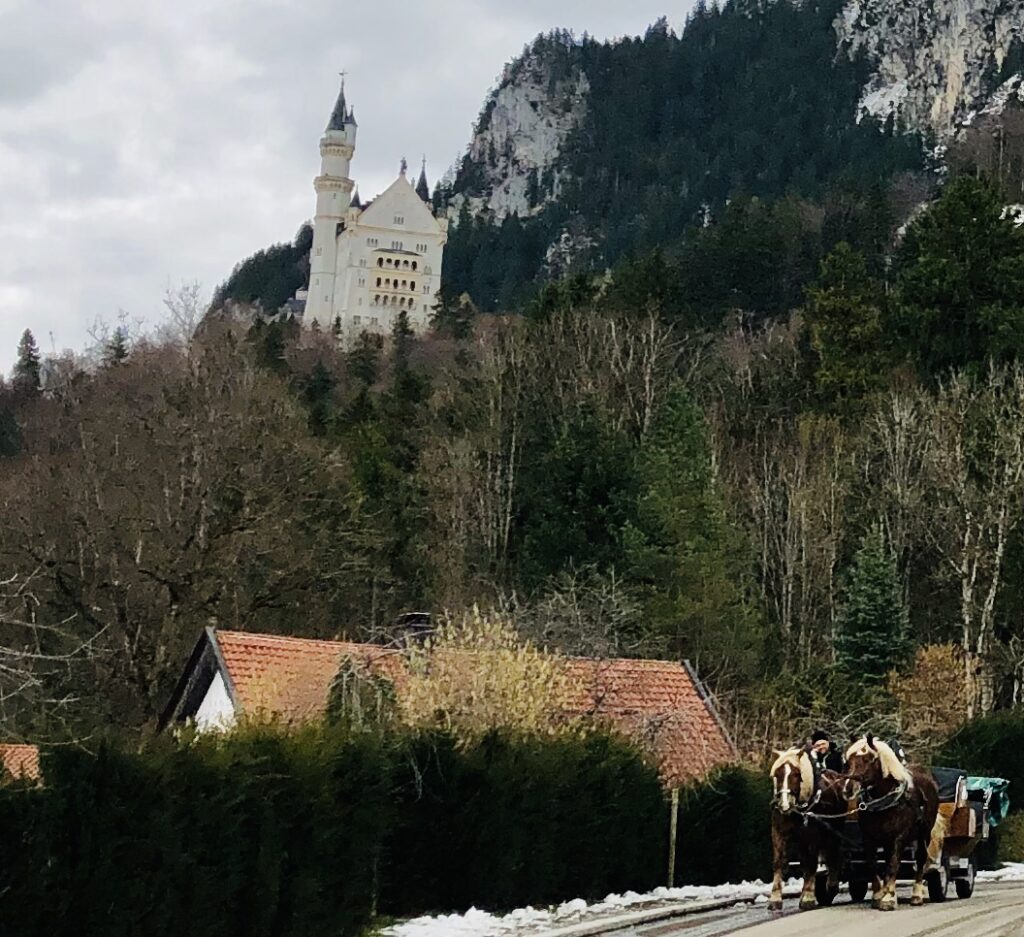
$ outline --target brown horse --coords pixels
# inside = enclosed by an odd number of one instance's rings
[[[819,859],[824,856],[828,872],[826,891],[829,902],[838,893],[841,859],[839,832],[847,809],[847,802],[844,794],[845,776],[826,770],[816,780],[808,748],[794,748],[779,754],[770,770],[773,786],[772,837],[774,873],[769,910],[781,910],[783,905],[783,876],[786,869],[790,842],[796,843],[804,881],[800,902],[800,910],[814,909],[816,903],[815,886]]]
[[[913,845],[916,871],[911,904],[917,906],[924,902],[924,875],[929,861],[938,861],[945,832],[945,820],[938,813],[939,798],[936,783],[928,770],[916,765],[905,766],[888,745],[869,735],[853,743],[846,753],[849,780],[859,785],[859,822],[868,874],[874,881],[873,904],[882,910],[891,911],[897,908],[896,883],[904,846]],[[884,880],[880,881],[876,873],[876,855],[880,847],[884,857]]]

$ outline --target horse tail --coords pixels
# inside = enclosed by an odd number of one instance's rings
[[[936,817],[931,833],[930,841],[928,847],[928,854],[929,860],[933,863],[937,863],[940,858],[944,841],[948,828],[948,824],[946,818],[940,813]]]

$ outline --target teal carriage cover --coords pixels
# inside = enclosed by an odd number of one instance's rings
[[[967,777],[967,792],[983,792],[988,802],[989,816],[989,822],[992,827],[996,827],[1004,819],[1008,812],[1010,803],[1008,791],[1009,781],[1005,779],[985,777]]]

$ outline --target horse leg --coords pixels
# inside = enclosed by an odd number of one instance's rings
[[[864,841],[863,852],[866,878],[871,882],[872,898],[872,907],[878,909],[880,905],[882,884],[877,871],[877,848],[874,843]]]
[[[926,837],[918,837],[915,853],[915,881],[911,901],[911,906],[920,906],[924,904],[925,893],[924,874],[929,860],[928,841]]]
[[[903,838],[897,835],[890,845],[881,901],[879,907],[882,911],[893,911],[897,909],[896,881],[898,876],[902,855]]]
[[[827,840],[825,855],[827,870],[827,881],[826,886],[828,894],[833,898],[839,893],[839,885],[842,868],[842,853],[837,834],[830,829],[826,832]]]
[[[773,867],[774,873],[771,894],[768,906],[769,911],[781,911],[783,906],[783,871],[786,864],[787,854],[785,833],[782,827],[783,820],[777,813],[773,813],[772,824]]]
[[[805,828],[800,837],[800,846],[801,864],[804,881],[799,907],[801,911],[814,909],[817,905],[815,890],[818,862],[817,837]]]

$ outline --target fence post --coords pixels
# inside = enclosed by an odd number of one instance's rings
[[[674,888],[676,853],[679,797],[679,787],[672,787],[671,796],[668,866],[668,888]]]

